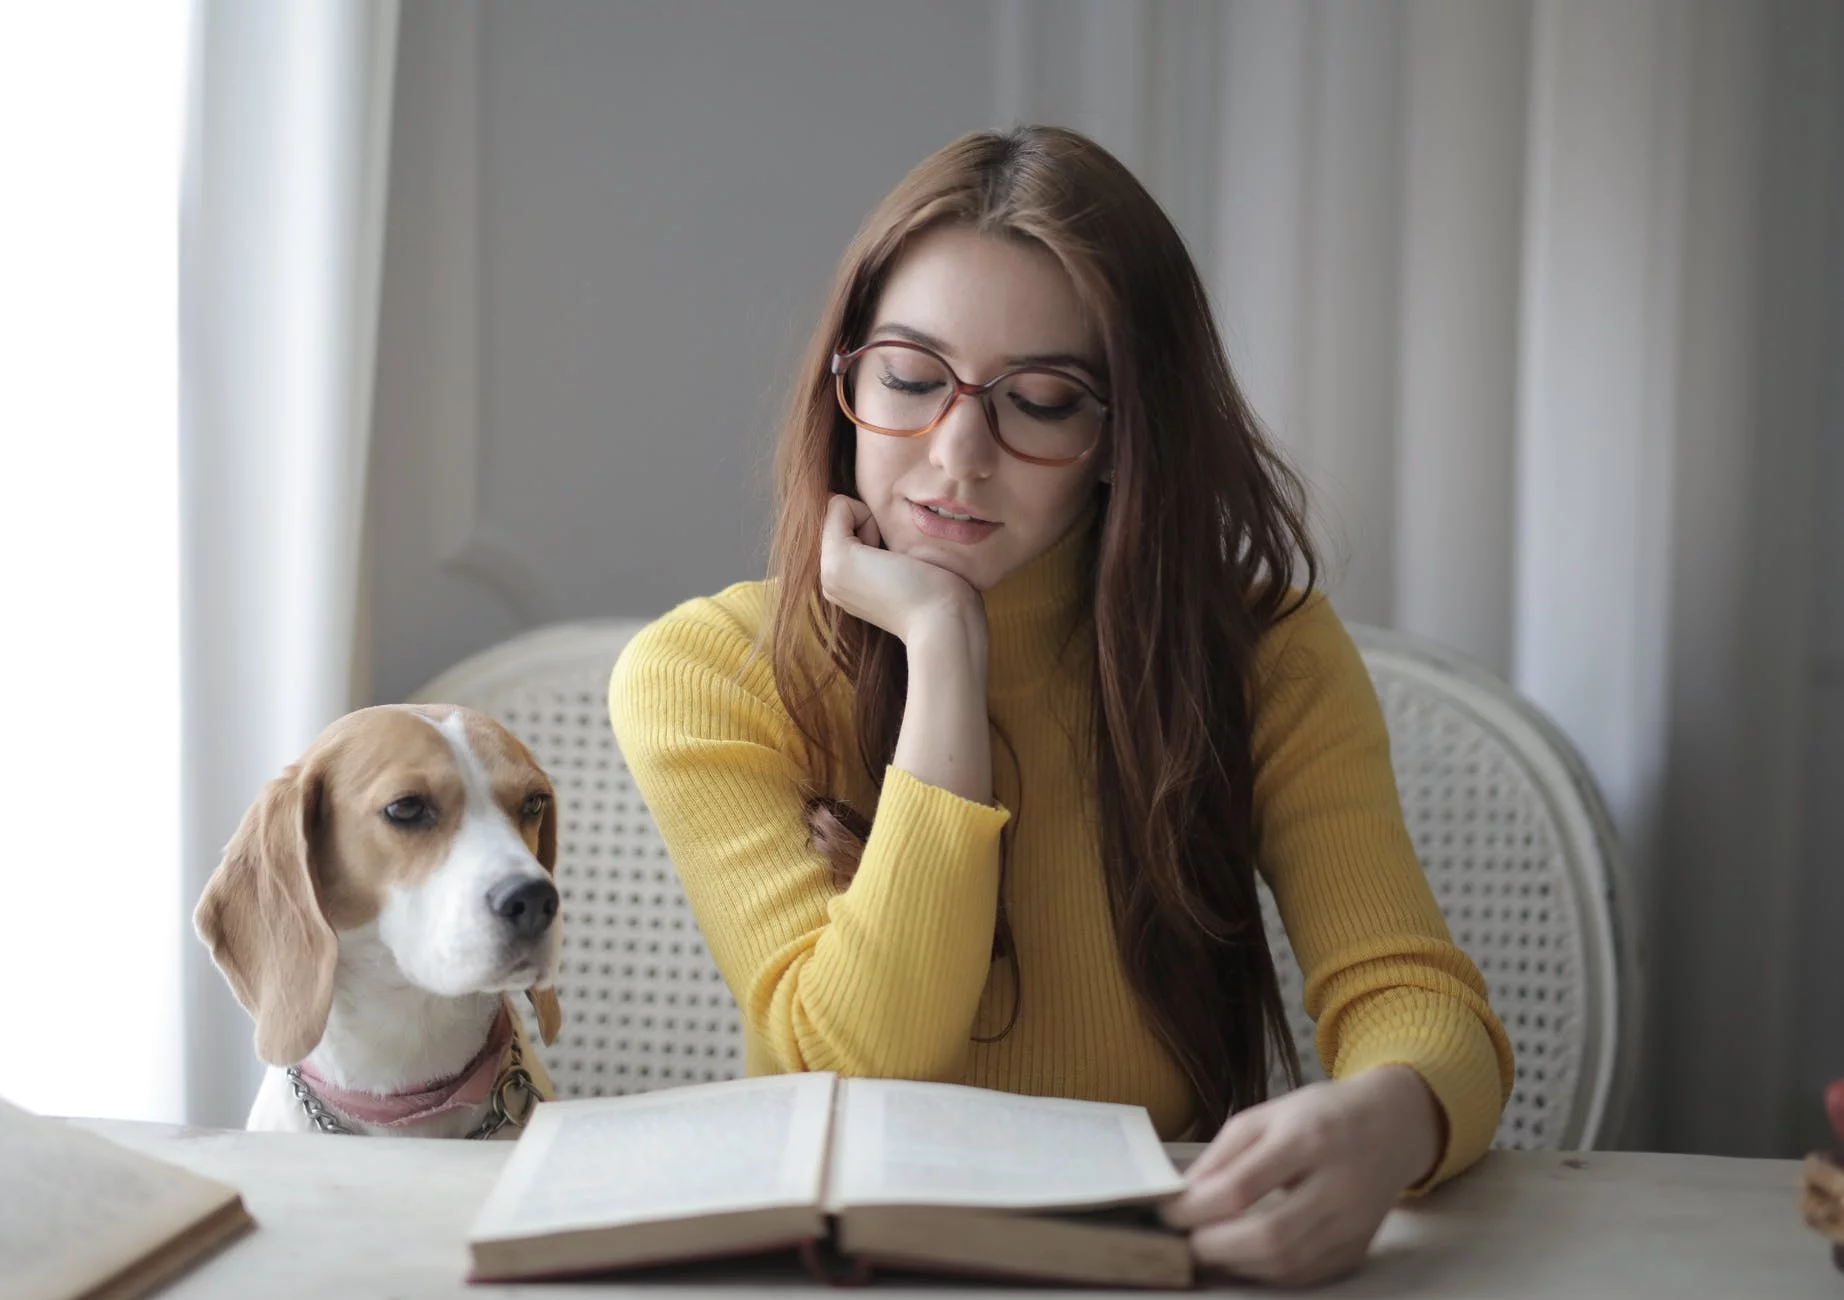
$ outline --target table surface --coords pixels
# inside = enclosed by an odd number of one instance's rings
[[[1544,1297],[1651,1297],[1844,1298],[1844,1275],[1833,1270],[1828,1246],[1798,1217],[1798,1162],[1654,1154],[1493,1152],[1466,1174],[1421,1201],[1391,1212],[1362,1272],[1313,1294],[1343,1297]],[[249,1297],[389,1297],[394,1300],[586,1297],[650,1291],[704,1297],[765,1289],[823,1291],[788,1258],[699,1265],[613,1282],[493,1286],[465,1284],[467,1229],[513,1144],[242,1132],[123,1121],[76,1120],[92,1132],[237,1186],[260,1226],[161,1292],[161,1300],[245,1300]],[[878,1279],[873,1291],[943,1290],[1017,1298],[1020,1289],[892,1275]],[[1197,1148],[1174,1145],[1180,1163]]]

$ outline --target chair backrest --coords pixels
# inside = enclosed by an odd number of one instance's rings
[[[1607,812],[1591,776],[1568,740],[1509,685],[1440,645],[1400,633],[1353,625],[1351,630],[1381,699],[1407,828],[1456,943],[1477,963],[1516,1051],[1516,1080],[1493,1145],[1511,1149],[1589,1149],[1618,1131],[1632,1075],[1639,979],[1630,897]],[[1264,918],[1305,1079],[1323,1078],[1303,1003],[1303,979],[1266,887],[1262,887]]]
[[[1457,943],[1477,961],[1518,1051],[1518,1083],[1496,1138],[1501,1148],[1590,1148],[1618,1117],[1633,1039],[1637,981],[1617,857],[1600,798],[1569,743],[1503,683],[1429,643],[1361,627],[1352,628],[1383,702],[1407,824]],[[557,787],[562,814],[557,870],[565,921],[565,965],[558,981],[565,1026],[545,1058],[562,1096],[614,1094],[734,1077],[744,1069],[739,1014],[699,935],[662,840],[626,768],[608,725],[606,691],[612,664],[640,622],[610,621],[541,628],[476,655],[429,683],[414,698],[465,705],[497,718],[526,741]],[[1265,888],[1264,911],[1293,1031],[1308,1078],[1320,1077],[1297,965]]]

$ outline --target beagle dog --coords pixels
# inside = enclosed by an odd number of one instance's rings
[[[514,1137],[531,1106],[554,1092],[506,995],[526,991],[546,1045],[554,1040],[562,1017],[553,984],[562,947],[556,885],[557,813],[552,785],[523,744],[497,722],[462,707],[431,705],[365,708],[335,721],[280,778],[268,783],[242,820],[196,907],[195,928],[255,1025],[256,1052],[269,1068],[246,1121],[249,1129],[438,1137]]]

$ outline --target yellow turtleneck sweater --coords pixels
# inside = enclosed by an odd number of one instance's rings
[[[619,659],[610,685],[611,718],[625,758],[663,836],[711,952],[743,1011],[750,1074],[824,1068],[847,1074],[945,1080],[1007,1090],[1144,1104],[1164,1138],[1187,1135],[1193,1104],[1183,1075],[1145,1023],[1117,959],[1099,856],[1092,761],[1071,742],[1088,710],[1090,641],[1067,638],[1078,611],[1080,540],[1075,533],[985,595],[990,634],[989,711],[1016,748],[1017,766],[994,738],[995,808],[970,802],[890,767],[880,796],[863,772],[843,774],[829,794],[875,816],[861,867],[843,892],[810,846],[801,793],[808,763],[765,658],[752,652],[770,608],[766,583],[745,583],[683,605],[639,633]],[[1258,655],[1253,744],[1258,857],[1302,967],[1321,1060],[1334,1078],[1393,1062],[1413,1067],[1446,1113],[1447,1146],[1427,1187],[1465,1168],[1488,1148],[1513,1078],[1512,1052],[1475,965],[1452,944],[1403,825],[1381,710],[1357,651],[1328,603],[1317,597],[1269,634]],[[1020,1014],[1012,1031],[987,1043],[1012,1011],[1008,964],[991,960],[1002,830],[1013,817],[1004,886],[1023,978]],[[846,685],[829,702],[841,736],[852,736]]]

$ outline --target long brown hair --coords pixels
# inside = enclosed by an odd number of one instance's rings
[[[1319,567],[1305,524],[1303,486],[1270,446],[1231,375],[1203,286],[1174,226],[1131,172],[1098,145],[1071,130],[1037,126],[967,135],[916,166],[870,217],[848,250],[806,356],[776,455],[777,499],[771,561],[775,605],[768,648],[778,689],[812,756],[809,806],[815,841],[843,887],[855,870],[870,823],[833,797],[835,765],[843,760],[823,700],[841,674],[852,689],[857,758],[875,783],[894,754],[906,691],[906,653],[893,636],[839,611],[819,595],[822,524],[831,493],[855,494],[854,431],[837,406],[827,364],[834,349],[859,345],[893,265],[918,234],[947,224],[1042,246],[1056,256],[1102,335],[1110,387],[1109,459],[1113,472],[1087,545],[1094,652],[1092,735],[1103,863],[1119,955],[1144,1014],[1193,1087],[1201,1133],[1212,1133],[1230,1112],[1263,1099],[1276,1061],[1297,1081],[1298,1070],[1258,909],[1252,812],[1251,696],[1255,645],[1315,584]]]

